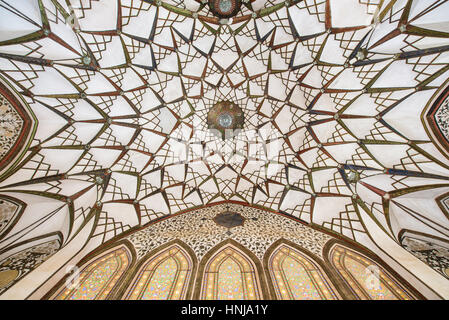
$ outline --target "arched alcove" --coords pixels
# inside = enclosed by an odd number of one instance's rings
[[[203,300],[257,300],[269,298],[260,262],[249,250],[232,239],[229,239],[216,246],[206,254],[200,262],[199,271],[197,277],[195,298]]]
[[[273,244],[267,251],[264,258],[264,266],[268,281],[269,288],[272,292],[272,296],[280,300],[336,300],[341,296],[325,270],[324,263],[310,252],[287,240],[281,239]]]
[[[332,242],[326,247],[326,257],[329,263],[335,270],[344,283],[349,287],[356,299],[367,300],[413,300],[417,298],[416,294],[406,282],[406,281],[386,268],[371,257],[355,249],[350,245],[345,244],[341,242]]]
[[[125,283],[126,290],[121,298],[128,300],[175,300],[190,299],[191,293],[193,276],[196,269],[196,259],[192,250],[181,241],[173,241],[156,249],[141,259],[129,278]]]
[[[103,250],[88,260],[86,258],[80,263],[80,267],[75,267],[73,271],[73,275],[66,277],[59,282],[50,298],[53,300],[102,300],[111,299],[114,293],[120,286],[125,278],[126,273],[133,261],[132,254],[125,244],[117,244],[110,248]]]

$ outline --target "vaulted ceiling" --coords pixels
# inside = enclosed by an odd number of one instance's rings
[[[86,227],[100,244],[132,228],[181,211],[223,201],[236,201],[271,209],[339,234],[364,245],[372,235],[366,219],[375,223],[378,229],[397,242],[407,233],[445,241],[449,240],[449,126],[448,85],[449,67],[449,1],[375,0],[311,0],[289,1],[269,0],[243,1],[237,14],[230,18],[215,17],[207,1],[179,0],[30,0],[24,1],[0,0],[0,133],[0,190],[2,221],[0,227],[0,254],[4,257],[28,243],[55,240],[59,249],[65,246]],[[236,136],[225,139],[210,130],[207,114],[220,102],[231,102],[243,112],[243,126]]]

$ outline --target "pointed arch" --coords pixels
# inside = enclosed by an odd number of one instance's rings
[[[410,288],[403,279],[384,268],[382,264],[375,261],[374,257],[366,255],[338,241],[331,241],[324,250],[326,255],[327,260],[335,269],[338,275],[350,290],[356,299],[367,300],[412,300],[416,299],[416,294],[412,294]]]
[[[127,286],[122,298],[126,300],[181,300],[190,298],[193,285],[194,271],[196,270],[197,260],[193,251],[184,243],[178,240],[174,240],[160,247],[146,255],[136,267],[129,279]]]
[[[203,258],[200,263],[199,272],[197,277],[196,286],[195,299],[208,300],[255,300],[266,299],[269,297],[266,286],[261,264],[257,257],[251,252],[243,246],[232,239],[229,239],[212,248]]]
[[[272,296],[280,300],[333,300],[340,299],[341,295],[337,290],[336,286],[332,282],[324,263],[317,257],[310,252],[290,241],[284,239],[280,239],[271,245],[268,249],[264,257],[264,266],[267,273],[267,277]]]
[[[51,299],[56,300],[105,300],[111,298],[124,279],[127,271],[133,260],[131,253],[126,244],[120,244],[103,251],[87,262],[82,265],[79,273],[75,273],[74,276],[64,278],[59,285],[59,289],[53,295]]]

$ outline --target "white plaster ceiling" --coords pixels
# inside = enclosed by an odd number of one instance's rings
[[[363,222],[364,214],[372,218],[382,230],[395,239],[404,228],[448,238],[449,221],[442,211],[437,212],[435,198],[448,191],[449,161],[434,144],[423,125],[421,113],[449,77],[449,1],[314,0],[297,1],[259,0],[245,3],[238,15],[225,24],[220,24],[203,3],[195,1],[83,0],[0,0],[0,73],[26,100],[34,114],[37,125],[30,147],[9,175],[2,175],[0,193],[19,199],[27,205],[24,213],[0,244],[4,249],[20,241],[58,232],[63,246],[94,218],[92,236],[103,242],[135,226],[142,226],[157,218],[197,206],[232,200],[263,206],[329,229],[362,243],[369,233]],[[224,141],[208,131],[206,120],[208,111],[216,102],[228,100],[241,106],[245,117],[244,129],[237,137]],[[351,183],[351,169],[360,179]]]

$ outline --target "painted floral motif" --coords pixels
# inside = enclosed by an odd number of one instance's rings
[[[263,210],[236,204],[222,204],[199,209],[164,220],[126,237],[134,244],[139,258],[154,249],[163,244],[176,239],[183,241],[193,249],[199,260],[204,254],[216,245],[227,239],[233,239],[253,252],[258,258],[262,259],[268,247],[276,241],[282,238],[292,241],[318,255],[322,257],[322,249],[324,245],[331,237],[288,218]],[[214,219],[219,213],[230,211],[238,213],[245,218],[245,224],[229,229],[215,224]]]
[[[7,154],[17,140],[24,124],[22,119],[12,105],[4,96],[0,95],[0,160]]]
[[[435,117],[436,123],[440,130],[443,136],[449,141],[449,96],[442,104],[437,111],[436,110]]]
[[[47,242],[36,245],[22,250],[9,256],[1,261],[0,262],[0,273],[9,270],[17,270],[17,275],[14,280],[6,284],[2,287],[0,287],[0,294],[4,293],[8,289],[14,284],[45,261],[55,253],[59,249],[60,245],[57,240],[52,240]]]
[[[427,264],[440,274],[449,279],[449,249],[434,243],[427,241],[423,241],[406,237],[402,242],[402,246],[422,261]]]
[[[0,236],[5,232],[18,215],[23,209],[23,204],[8,197],[0,196]]]

